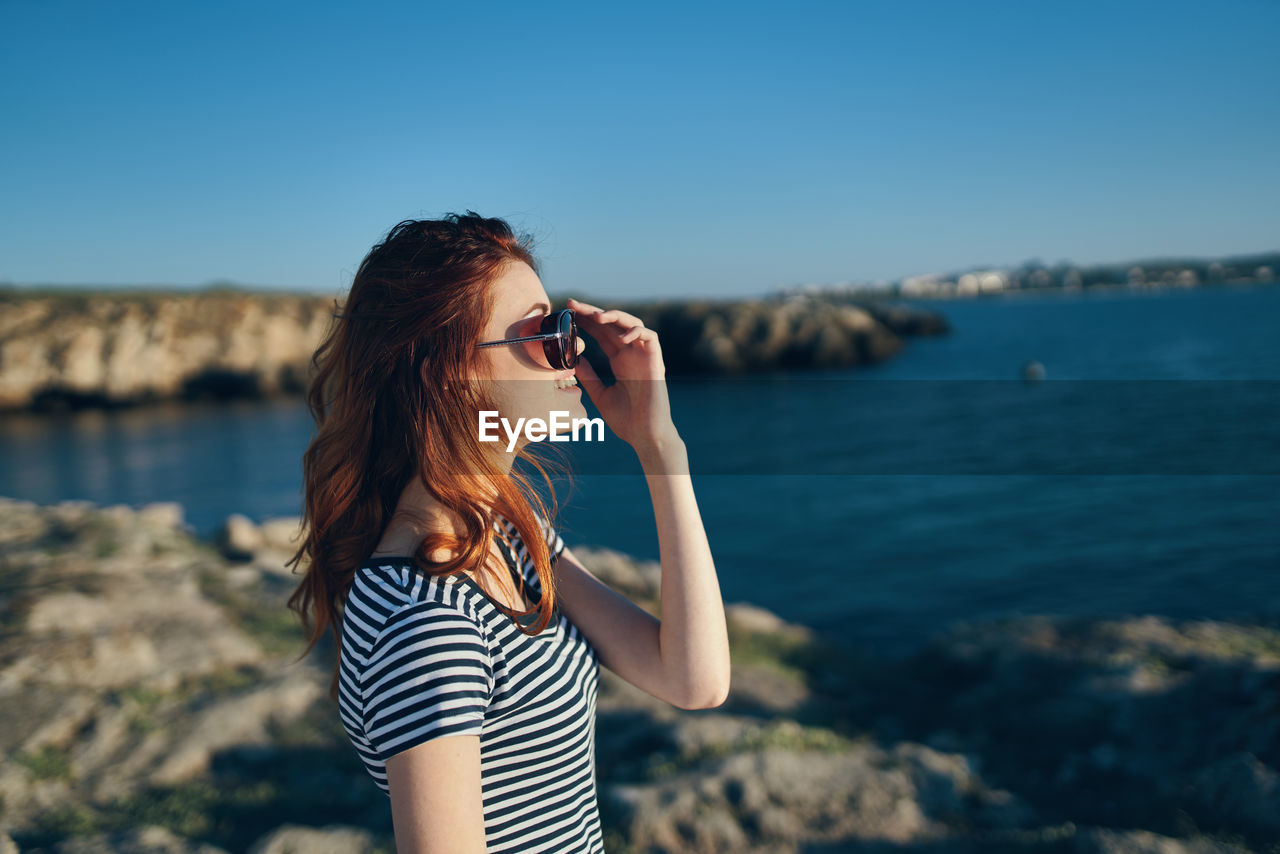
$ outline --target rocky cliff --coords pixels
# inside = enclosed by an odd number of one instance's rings
[[[927,851],[1215,852],[1272,851],[1280,833],[1280,633],[1275,626],[1148,618],[1064,620],[1033,617],[951,628],[900,660],[883,658],[785,621],[751,603],[728,604],[733,664],[731,697],[717,709],[685,711],[660,702],[602,668],[597,727],[600,797],[609,853]],[[99,507],[80,501],[47,506],[0,498],[0,851],[252,853],[394,851],[388,803],[355,758],[327,694],[331,647],[297,663],[302,638],[283,602],[296,581],[283,566],[299,528],[296,518],[255,523],[231,516],[216,543],[193,539],[176,504]],[[603,580],[657,614],[659,565],[575,543],[573,548]]]
[[[936,313],[899,304],[871,301],[856,303],[798,294],[764,300],[689,300],[609,305],[632,313],[658,333],[669,374],[750,374],[778,370],[835,368],[883,361],[901,350],[904,336],[942,334],[950,329],[943,318]],[[607,360],[592,358],[593,365]],[[587,354],[592,357],[597,349],[592,347]]]
[[[6,294],[0,301],[0,408],[43,408],[59,405],[107,405],[209,395],[230,396],[298,392],[305,386],[309,361],[331,318],[332,304],[320,298],[278,295],[248,296],[213,292],[187,295],[110,295],[38,296]]]
[[[303,391],[311,374],[311,357],[333,318],[334,300],[317,297],[226,292],[41,295],[0,290],[0,409],[30,409],[127,404],[151,400],[295,394]],[[620,305],[659,331],[669,374],[738,373],[777,369],[836,367],[881,361],[901,349],[901,336],[945,332],[946,324],[938,315],[902,306],[842,304],[800,296],[771,300],[672,302]],[[595,348],[589,356],[607,377],[607,362]]]

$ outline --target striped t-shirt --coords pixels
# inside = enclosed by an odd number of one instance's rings
[[[435,737],[456,734],[480,735],[482,794],[488,852],[604,852],[597,800],[594,734],[599,665],[594,648],[558,608],[542,635],[528,636],[468,576],[430,577],[418,572],[408,557],[381,557],[364,560],[355,575],[345,604],[339,672],[339,710],[341,723],[376,784],[389,795],[384,760]],[[494,535],[513,572],[522,572],[530,605],[540,602],[540,584],[531,558],[515,527],[499,515],[494,523]],[[554,562],[565,546],[558,533],[539,517]],[[516,547],[514,552],[497,536],[503,530]],[[523,618],[530,627],[536,615]]]

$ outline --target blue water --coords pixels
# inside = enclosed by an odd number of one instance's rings
[[[1269,286],[1218,286],[1210,288],[1176,289],[1145,292],[1114,290],[1014,294],[992,299],[914,300],[910,303],[944,312],[955,328],[948,337],[914,340],[908,351],[871,370],[875,376],[905,379],[1015,379],[1023,360],[1042,361],[1049,379],[1122,380],[1151,380],[1280,379],[1280,288]]]
[[[879,649],[914,644],[951,622],[1018,613],[1151,614],[1249,619],[1280,613],[1280,455],[1274,410],[1280,362],[1280,287],[1222,287],[1141,293],[1123,291],[1028,294],[995,299],[914,301],[943,311],[954,328],[948,336],[909,339],[903,352],[881,365],[838,372],[735,381],[671,381],[672,412],[690,448],[696,492],[726,602],[750,601]],[[300,401],[189,406],[0,421],[0,492],[44,503],[77,497],[105,504],[179,500],[197,531],[207,535],[227,513],[241,512],[257,520],[300,512],[301,454],[313,428]],[[597,543],[656,560],[659,552],[648,488],[628,448],[575,448],[573,490],[561,485],[561,530],[570,545]],[[1046,382],[1023,384],[1019,371],[1028,359],[1044,365]]]

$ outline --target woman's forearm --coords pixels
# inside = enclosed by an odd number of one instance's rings
[[[711,551],[695,498],[685,445],[676,435],[637,449],[653,503],[660,550],[661,574],[660,650],[663,668],[675,695],[685,698],[685,708],[706,708],[722,704],[728,695],[730,678],[730,656],[724,609]]]

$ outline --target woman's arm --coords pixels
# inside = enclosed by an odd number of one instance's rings
[[[661,618],[660,631],[662,666],[669,684],[695,708],[718,706],[727,699],[730,685],[730,654],[725,615],[713,559],[692,486],[685,445],[676,434],[636,447],[653,503],[659,543],[661,570]]]
[[[434,738],[388,758],[385,762],[390,795],[397,854],[484,854],[486,847],[481,780],[480,737],[473,734],[459,734]]]
[[[728,696],[730,677],[730,655],[724,611],[712,556],[693,490],[686,448],[671,417],[661,350],[656,333],[635,316],[617,309],[607,310],[576,300],[569,300],[584,330],[595,338],[609,360],[616,382],[606,387],[587,360],[579,361],[576,375],[612,430],[635,449],[646,478],[654,509],[661,557],[660,622],[590,575],[572,556],[558,572],[567,615],[579,626],[606,665],[632,684],[683,709],[719,706]]]
[[[684,709],[710,708],[724,703],[729,691],[730,657],[724,611],[713,560],[692,487],[683,441],[675,436],[644,447],[640,454],[654,508],[660,546],[661,574],[661,621],[592,575],[568,547],[562,551],[556,565],[557,588],[564,612],[594,647],[601,663],[637,688]]]

